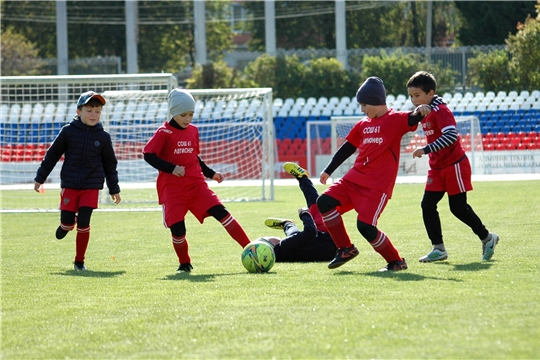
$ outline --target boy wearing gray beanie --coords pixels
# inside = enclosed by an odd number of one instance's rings
[[[192,95],[188,91],[181,89],[173,89],[168,96],[168,100],[169,112],[172,117],[185,113],[194,112],[195,108],[195,101]]]
[[[159,204],[162,204],[164,224],[171,231],[173,247],[179,260],[179,265],[177,273],[190,272],[193,268],[191,264],[186,236],[185,216],[189,210],[202,224],[206,217],[211,216],[218,220],[229,234],[242,248],[249,244],[250,240],[238,222],[222,204],[218,197],[209,187],[205,178],[212,179],[220,183],[224,180],[224,175],[220,172],[216,172],[207,166],[199,156],[199,132],[197,127],[192,124],[195,107],[195,101],[193,97],[188,91],[180,89],[173,89],[168,96],[168,105],[171,118],[158,128],[143,150],[145,161],[158,170],[158,175],[156,184]]]
[[[354,208],[357,213],[357,228],[361,234],[378,253],[386,260],[387,265],[379,271],[397,271],[407,269],[407,263],[400,255],[386,234],[376,227],[379,218],[392,194],[399,167],[400,145],[402,136],[408,132],[416,130],[418,124],[432,109],[427,105],[420,105],[412,112],[398,112],[388,108],[386,104],[386,94],[382,80],[377,77],[370,77],[361,85],[356,94],[357,100],[366,116],[357,123],[346,136],[346,140],[334,155],[329,163],[320,175],[320,183],[325,184],[333,172],[348,158],[358,150],[358,154],[353,167],[340,179],[335,182],[318,197],[317,204],[325,226],[338,248],[335,258],[327,266],[333,269],[341,266],[358,255],[358,250],[352,243],[344,225],[342,214]]]

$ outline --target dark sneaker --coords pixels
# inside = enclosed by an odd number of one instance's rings
[[[74,263],[74,270],[79,271],[87,271],[87,269],[84,263],[85,262],[81,262],[77,261],[75,262]]]
[[[497,234],[491,233],[488,241],[484,242],[483,243],[483,250],[482,248],[483,253],[482,260],[486,261],[490,260],[494,253],[495,246],[497,245],[499,240],[499,236]]]
[[[63,227],[59,226],[56,231],[56,238],[60,240],[61,239],[62,239],[66,236],[69,231],[67,230],[62,229],[62,228]]]
[[[302,178],[304,176],[309,177],[309,176],[308,172],[297,164],[292,162],[288,162],[284,163],[283,168],[286,172],[298,179]]]
[[[399,271],[408,269],[407,262],[406,264],[405,258],[402,258],[402,261],[395,261],[387,264],[387,266],[379,270],[380,272],[393,271]]]
[[[177,273],[187,272],[188,273],[193,269],[192,265],[189,263],[185,263],[187,264],[180,264],[179,269],[178,267]]]
[[[275,229],[283,229],[286,222],[293,222],[293,221],[288,219],[274,218],[269,218],[265,220],[265,225],[268,227]]]
[[[335,258],[329,263],[328,268],[333,269],[341,266],[347,262],[351,260],[359,254],[359,252],[357,248],[353,245],[351,247],[338,249]]]

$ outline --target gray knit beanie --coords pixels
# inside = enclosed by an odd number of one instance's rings
[[[189,112],[194,111],[195,107],[195,101],[192,95],[188,91],[180,89],[173,89],[168,96],[168,101],[169,111],[172,117],[185,113]]]
[[[357,102],[361,104],[374,105],[386,105],[386,93],[383,82],[380,78],[376,77],[369,77],[360,87],[357,92],[356,95]]]

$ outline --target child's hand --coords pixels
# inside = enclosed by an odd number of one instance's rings
[[[224,179],[224,175],[220,172],[216,172],[212,178],[214,180],[218,182],[219,183],[221,183]]]
[[[330,175],[324,172],[323,171],[320,175],[320,180],[321,184],[326,184],[327,181],[330,176]]]
[[[40,192],[40,188],[42,184],[37,182],[35,182],[34,186],[34,190],[39,193]]]
[[[425,154],[423,148],[418,148],[420,149],[416,149],[413,153],[413,158],[417,158],[416,157],[420,158]]]
[[[431,112],[431,107],[428,105],[420,105],[414,110],[413,115],[413,116],[419,114],[419,113],[423,116],[425,116]]]
[[[121,202],[121,198],[119,193],[115,194],[112,194],[111,197],[115,204],[117,204]]]
[[[172,173],[174,175],[178,177],[181,177],[185,175],[185,168],[182,166],[180,166],[176,165]]]

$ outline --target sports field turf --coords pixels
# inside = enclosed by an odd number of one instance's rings
[[[59,220],[59,213],[2,214],[2,246],[1,269],[2,312],[1,357],[5,359],[192,359],[270,359],[421,358],[528,359],[540,357],[539,301],[540,293],[540,246],[539,241],[540,181],[475,182],[475,190],[469,193],[469,202],[489,229],[499,234],[501,239],[491,262],[481,262],[481,243],[466,226],[450,214],[446,196],[439,206],[449,259],[428,265],[416,261],[430,249],[422,221],[419,203],[423,192],[422,184],[397,184],[394,194],[379,222],[379,228],[387,233],[409,265],[409,270],[393,273],[378,273],[385,262],[357,232],[354,212],[346,214],[344,221],[361,255],[336,270],[329,270],[326,263],[290,264],[277,263],[268,274],[248,274],[240,262],[240,248],[211,217],[202,226],[191,215],[187,219],[188,238],[194,271],[190,274],[176,274],[177,260],[172,248],[169,231],[163,227],[160,211],[132,212],[95,212],[92,219],[91,238],[86,260],[89,272],[75,272],[72,267],[75,232],[60,241],[53,236]],[[271,216],[297,218],[297,208],[303,206],[303,198],[297,186],[276,187],[276,201],[225,204],[251,237],[283,234],[263,226],[264,218]]]

